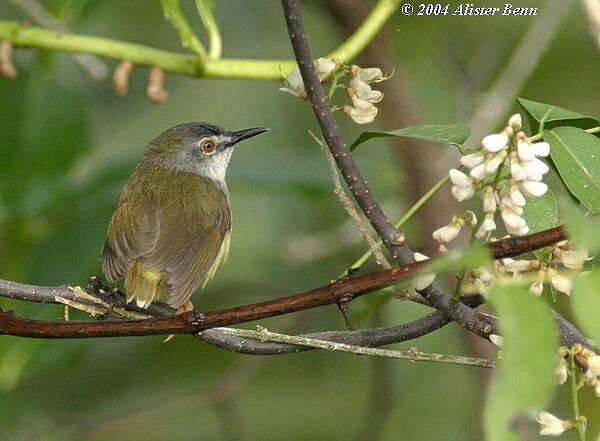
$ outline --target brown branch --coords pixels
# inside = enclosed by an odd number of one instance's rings
[[[165,318],[121,321],[77,322],[44,322],[16,317],[5,310],[0,312],[0,333],[42,338],[79,338],[109,336],[133,336],[157,334],[195,333],[197,338],[211,345],[234,352],[256,355],[278,355],[286,353],[300,352],[312,349],[288,344],[262,342],[230,335],[218,329],[207,329],[212,327],[223,326],[289,313],[327,304],[336,303],[341,296],[345,301],[392,284],[411,273],[419,264],[407,266],[404,272],[399,268],[353,279],[345,279],[311,291],[257,304],[208,313],[201,317],[196,313]],[[409,323],[394,326],[350,331],[328,331],[300,335],[304,337],[369,347],[376,347],[418,338],[444,326],[451,321],[440,313],[433,313]],[[21,284],[0,279],[0,296],[21,300],[48,303],[57,303],[57,297],[92,306],[98,304],[76,294],[78,290],[66,286],[48,287]],[[564,239],[564,231],[559,227],[523,237],[515,243],[512,239],[505,239],[489,244],[495,258],[514,256],[519,253],[532,251],[537,247],[547,246]],[[563,345],[570,346],[575,342],[591,348],[583,335],[560,315],[555,314]],[[153,304],[146,310],[141,310],[133,305],[121,305],[127,309],[158,317],[172,314],[173,310],[165,305]],[[97,279],[92,279],[91,291],[106,295],[106,291],[99,287]],[[472,297],[466,300],[471,308],[481,304],[481,297]]]
[[[48,321],[34,320],[15,316],[9,311],[0,309],[0,334],[12,335],[35,338],[76,338],[184,334],[194,334],[207,329],[242,323],[340,302],[346,302],[362,295],[386,287],[415,272],[422,264],[417,263],[356,278],[339,280],[317,289],[281,298],[233,308],[203,313],[191,312],[165,317],[136,320],[108,321],[93,322],[79,321],[66,322],[62,321]]]

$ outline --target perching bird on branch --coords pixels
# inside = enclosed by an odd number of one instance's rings
[[[207,283],[228,254],[231,228],[231,214],[229,196],[225,181],[226,171],[235,145],[241,141],[267,131],[267,128],[254,128],[231,132],[207,123],[193,122],[179,125],[165,131],[150,142],[144,155],[119,196],[116,209],[109,224],[102,253],[102,268],[107,279],[113,283],[124,277],[128,303],[134,299],[139,307],[146,307],[155,301],[161,301],[174,308],[191,309],[189,299],[198,287]]]

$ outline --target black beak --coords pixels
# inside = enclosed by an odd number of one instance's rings
[[[232,146],[242,141],[260,134],[270,130],[269,128],[252,128],[231,132],[232,138],[229,145]]]

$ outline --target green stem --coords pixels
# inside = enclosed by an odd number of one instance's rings
[[[288,72],[295,67],[295,62],[291,60],[212,59],[203,60],[196,55],[187,55],[114,39],[56,32],[33,26],[28,26],[18,22],[0,20],[0,40],[6,40],[16,47],[31,47],[52,50],[91,54],[117,60],[128,60],[139,66],[156,66],[167,72],[197,77],[234,78],[238,79],[281,80],[281,72]],[[379,0],[369,15],[351,37],[327,56],[346,62],[353,58],[362,51],[398,7],[400,0]]]
[[[449,176],[447,173],[433,185],[397,222],[396,221],[395,228],[400,229],[403,224],[409,219],[449,180]],[[368,260],[372,253],[369,249],[355,262],[351,266],[351,268],[359,268]],[[382,243],[380,240],[377,243],[378,247]]]
[[[400,4],[400,0],[379,0],[371,12],[365,19],[359,28],[343,43],[336,49],[328,54],[326,58],[336,58],[345,63],[353,58],[364,49],[380,30],[389,17],[394,13]]]
[[[543,138],[543,125],[540,126],[540,131],[535,135],[529,138],[531,142],[532,141],[537,141]],[[598,133],[600,132],[600,126],[596,126],[596,127],[585,129],[586,132],[591,134]]]
[[[179,0],[160,0],[163,11],[166,19],[171,22],[172,26],[177,30],[183,47],[187,48],[196,53],[201,60],[205,60],[207,56],[206,50],[205,49],[195,34],[180,7]]]
[[[585,441],[585,430],[580,413],[578,398],[578,394],[577,375],[579,369],[575,362],[575,358],[574,354],[569,354],[570,367],[571,389],[572,407],[573,405],[574,418],[580,441]]]
[[[218,25],[214,16],[212,2],[209,0],[196,0],[196,6],[201,19],[208,34],[209,42],[209,51],[208,55],[210,59],[219,59],[222,55],[222,40]]]

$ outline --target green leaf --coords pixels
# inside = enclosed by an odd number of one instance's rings
[[[549,131],[544,131],[544,139],[551,144],[550,155],[562,180],[573,195],[595,214],[600,212],[600,139],[578,128],[572,127],[559,127]]]
[[[517,98],[518,102],[527,113],[529,117],[532,132],[537,132],[540,126],[546,129],[549,129],[563,125],[567,125],[576,126],[584,128],[590,128],[598,125],[598,121],[591,117],[581,114],[556,106],[528,100],[524,98]]]
[[[470,130],[468,126],[464,124],[416,124],[401,129],[386,131],[381,131],[363,132],[351,146],[349,150],[353,150],[359,145],[373,138],[384,137],[404,137],[413,138],[442,143],[456,145],[462,145],[470,135]]]
[[[556,199],[552,190],[548,187],[548,191],[541,197],[526,197],[526,204],[524,208],[523,216],[527,223],[530,229],[529,233],[536,233],[554,227],[558,224],[558,209]],[[551,247],[546,247],[542,249],[534,251],[534,255],[541,261],[551,252]]]
[[[600,311],[600,292],[598,288],[600,285],[600,271],[596,269],[589,274],[582,275],[576,278],[571,300],[572,309],[574,313],[576,320],[584,330],[587,337],[596,342],[600,342],[600,320],[598,320],[598,311]]]
[[[503,338],[503,348],[498,370],[486,403],[484,417],[486,437],[489,441],[506,441],[519,439],[512,427],[516,419],[525,416],[533,418],[536,412],[546,409],[551,398],[554,387],[554,368],[558,341],[553,318],[549,309],[542,300],[531,295],[525,287],[497,286],[490,291],[489,299],[495,307],[500,317],[500,326]]]
[[[588,253],[592,254],[600,251],[600,234],[597,233],[600,231],[600,218],[593,216],[585,216],[578,207],[574,204],[572,200],[562,196],[558,201],[559,205],[560,216],[563,221],[569,237],[575,245],[576,249],[585,249]]]

